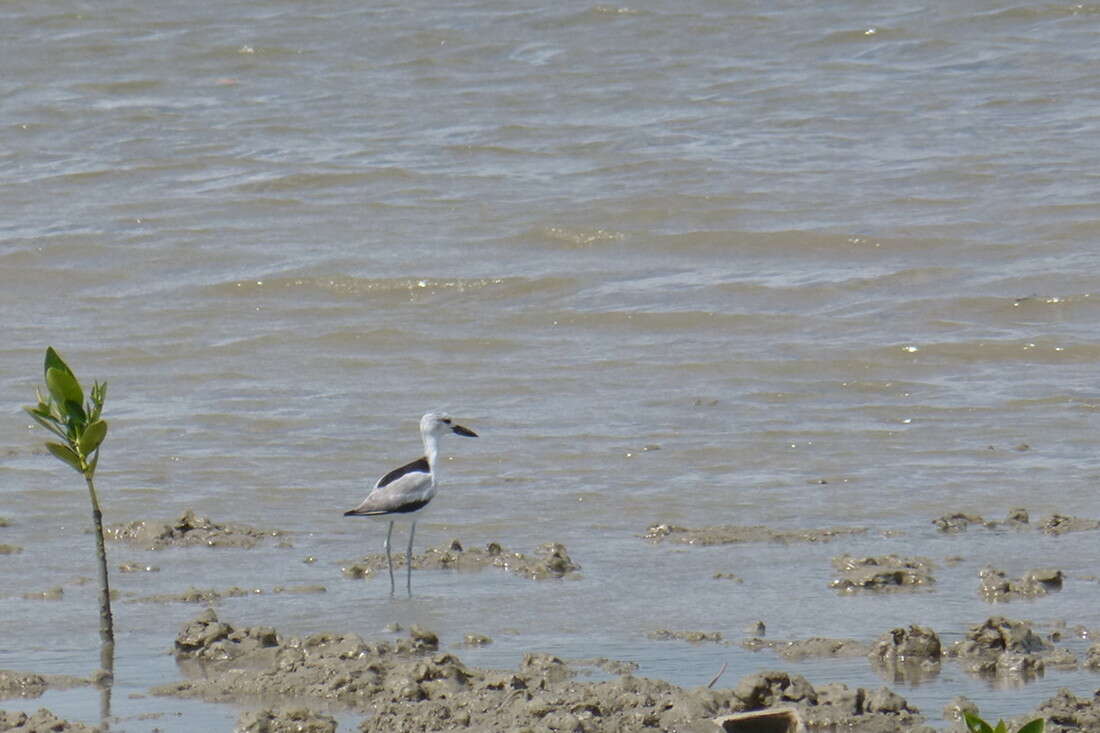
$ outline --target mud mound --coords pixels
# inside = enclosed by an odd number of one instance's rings
[[[267,537],[278,537],[285,534],[278,530],[262,530],[242,524],[217,524],[206,517],[196,516],[192,510],[187,510],[172,522],[144,520],[107,527],[103,532],[107,539],[123,541],[136,546],[151,550],[159,550],[171,547],[183,547],[194,546],[251,548]]]
[[[335,733],[337,729],[337,722],[332,716],[316,713],[304,708],[293,708],[284,710],[273,710],[269,709],[247,712],[241,715],[234,729],[234,733]]]
[[[1055,514],[1042,519],[1039,528],[1043,533],[1056,536],[1071,532],[1088,531],[1100,529],[1100,521],[1078,517],[1068,516]]]
[[[156,594],[129,599],[129,602],[169,603],[174,602],[191,603],[214,604],[224,599],[265,594],[265,590],[259,587],[251,588],[243,588],[235,586],[224,590],[191,588],[186,591],[179,593]],[[327,592],[326,587],[319,585],[305,585],[301,586],[274,586],[269,592],[275,594],[315,594]]]
[[[979,592],[983,599],[989,602],[1001,602],[1039,597],[1062,589],[1064,575],[1060,570],[1049,568],[1031,570],[1018,579],[1008,579],[1006,572],[987,566],[979,572],[980,581]]]
[[[48,684],[45,678],[40,675],[29,673],[24,673],[7,670],[0,670],[0,698],[24,697],[29,698],[40,697],[48,688]]]
[[[412,558],[412,569],[450,570],[475,570],[493,567],[506,569],[521,576],[536,580],[554,579],[573,575],[581,569],[569,556],[564,545],[557,543],[546,543],[540,546],[529,556],[519,552],[509,551],[496,542],[490,542],[483,548],[475,547],[466,550],[458,540],[452,540],[447,546],[430,548]],[[349,578],[368,578],[379,573],[388,574],[388,565],[384,553],[370,555],[342,568],[342,573]],[[404,554],[395,554],[393,558],[395,568],[404,566]]]
[[[1000,616],[994,616],[981,623],[970,628],[965,640],[957,643],[955,649],[959,652],[959,656],[975,656],[1005,653],[1032,653],[1047,650],[1049,646],[1031,628],[1026,622],[1007,619]]]
[[[675,631],[667,629],[660,629],[647,633],[647,638],[652,640],[665,641],[674,640],[685,641],[693,643],[710,642],[723,642],[723,635],[719,632],[693,631]]]
[[[868,655],[871,665],[879,674],[895,683],[917,684],[935,677],[939,674],[942,654],[942,646],[937,634],[931,629],[911,624],[908,628],[900,627],[885,633],[876,641]]]
[[[927,660],[939,661],[942,654],[942,646],[937,634],[931,629],[915,625],[905,628],[901,627],[893,629],[880,637],[873,647],[870,656],[881,663]]]
[[[1045,733],[1064,733],[1100,730],[1100,693],[1090,698],[1080,698],[1066,688],[1061,688],[1056,695],[1040,705],[1032,717],[1041,717],[1046,719]]]
[[[0,670],[0,699],[15,698],[37,698],[50,689],[65,689],[92,684],[91,680],[67,675],[43,675],[7,670]]]
[[[236,629],[219,621],[213,609],[207,609],[182,628],[175,641],[174,648],[177,659],[193,659],[215,662],[226,662],[245,657],[259,662],[268,657],[274,658],[280,641],[275,631],[269,627],[256,627]]]
[[[1086,653],[1086,659],[1084,663],[1084,667],[1092,671],[1100,671],[1100,643],[1093,643],[1088,649]]]
[[[1052,648],[1038,636],[1026,622],[1010,620],[1000,616],[994,616],[981,623],[970,628],[965,639],[948,648],[947,655],[959,659],[966,671],[980,676],[991,677],[1009,677],[1027,680],[1041,675],[1045,669],[1044,654]]]
[[[409,637],[392,642],[368,642],[354,634],[315,634],[304,639],[284,638],[268,627],[239,629],[222,622],[209,609],[184,627],[175,643],[179,661],[204,660],[200,677],[154,688],[153,694],[200,698],[208,701],[241,703],[276,696],[306,705],[327,706],[335,704],[366,714],[361,731],[474,729],[479,730],[516,730],[526,728],[578,731],[632,731],[646,728],[691,729],[719,715],[778,705],[796,706],[812,725],[842,725],[851,730],[894,730],[919,723],[919,714],[900,697],[886,689],[870,692],[837,684],[815,688],[802,677],[781,672],[768,672],[744,678],[734,690],[684,689],[665,682],[637,678],[628,673],[611,682],[578,682],[569,663],[548,654],[527,654],[516,671],[493,671],[469,667],[452,654],[439,652],[436,634],[413,627]]]
[[[972,525],[984,527],[990,529],[1004,528],[1025,529],[1029,528],[1030,518],[1026,509],[1016,508],[1009,510],[1005,519],[1001,521],[984,519],[981,515],[958,512],[945,514],[932,521],[942,533],[955,533],[965,531]]]
[[[741,646],[752,651],[767,649],[773,650],[786,660],[796,661],[813,658],[864,656],[868,653],[868,644],[856,640],[815,637],[809,639],[784,641],[753,638],[741,642]]]
[[[693,529],[674,525],[659,524],[648,527],[644,538],[654,543],[666,540],[680,543],[706,546],[713,545],[762,542],[792,543],[797,542],[826,542],[838,537],[867,533],[867,528],[849,527],[838,527],[822,529],[798,529],[792,530],[776,529],[763,526],[718,526]]]
[[[989,529],[1011,529],[1024,530],[1034,528],[1046,534],[1059,535],[1072,532],[1100,530],[1100,520],[1095,520],[1065,515],[1055,514],[1042,518],[1037,525],[1031,525],[1028,512],[1024,509],[1018,508],[1009,511],[1005,519],[1001,521],[988,520],[979,515],[959,512],[945,514],[932,521],[941,532],[950,533],[964,532],[972,526],[979,526]]]
[[[768,670],[742,679],[733,691],[734,698],[751,710],[780,706],[792,706],[798,709],[807,725],[811,727],[834,727],[852,730],[903,730],[917,725],[924,719],[902,697],[886,688],[870,692],[863,688],[851,689],[841,683],[831,683],[814,687],[801,676]]]
[[[58,717],[45,708],[41,708],[35,713],[31,715],[21,712],[11,712],[0,710],[0,729],[9,733],[43,733],[47,731],[54,733],[97,733],[102,729],[79,723],[66,721]]]
[[[855,557],[846,554],[832,559],[832,565],[842,574],[830,582],[830,587],[841,593],[848,594],[864,591],[889,591],[923,589],[936,582],[930,571],[934,565],[926,557],[906,558],[893,555],[865,557]]]

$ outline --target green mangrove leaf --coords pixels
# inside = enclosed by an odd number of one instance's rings
[[[84,409],[79,402],[66,401],[62,410],[63,414],[71,425],[76,426],[78,435],[87,421],[87,417]]]
[[[974,714],[964,710],[963,715],[966,726],[970,733],[994,733],[993,728],[981,718]]]
[[[1045,726],[1045,722],[1043,718],[1038,718],[1027,723],[1019,729],[1018,733],[1043,733]]]
[[[76,378],[72,371],[61,357],[52,347],[48,347],[46,351],[44,365],[44,374],[48,372],[50,368],[55,368]]]
[[[68,412],[68,402],[76,403],[82,417],[84,408],[80,407],[84,400],[83,392],[76,378],[70,373],[51,366],[46,373],[46,385],[55,402],[61,407],[63,411]]]
[[[66,438],[65,432],[55,418],[48,413],[44,416],[35,410],[29,407],[24,407],[30,416],[41,426],[49,430],[56,435],[62,438]]]
[[[83,455],[88,456],[98,448],[107,434],[107,422],[102,420],[98,420],[86,426],[78,441],[78,446]]]
[[[1007,733],[1007,727],[1005,722],[1003,719],[998,721],[998,723],[994,729],[994,733]]]
[[[83,469],[81,463],[80,458],[68,447],[59,443],[47,442],[46,445],[49,451],[56,457],[69,465],[78,472],[83,473]]]
[[[40,417],[44,419],[52,419],[52,414],[48,404],[40,403],[34,406],[24,406],[24,410],[28,412],[29,414]]]
[[[88,416],[88,421],[91,422],[98,420],[101,414],[106,393],[106,382],[102,383],[94,382],[86,409]]]

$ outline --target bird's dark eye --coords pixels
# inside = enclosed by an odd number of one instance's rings
[[[445,424],[450,425],[453,421],[449,418],[443,418],[441,421]]]

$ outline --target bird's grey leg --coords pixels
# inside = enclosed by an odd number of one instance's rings
[[[409,596],[411,597],[411,556],[413,544],[413,539],[415,531],[416,522],[413,520],[410,530],[409,541],[406,554],[407,578],[407,591]]]
[[[391,538],[394,522],[390,520],[384,544],[384,548],[388,562],[389,574],[391,585],[391,596],[394,595],[395,586],[394,581],[393,564],[391,552]]]

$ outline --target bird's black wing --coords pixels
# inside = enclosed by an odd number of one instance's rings
[[[390,484],[409,473],[430,473],[430,467],[426,457],[421,457],[416,460],[395,469],[382,476],[375,484],[375,488],[381,488]]]

